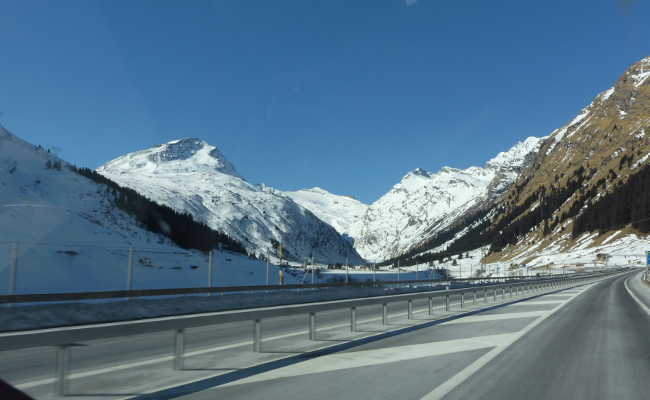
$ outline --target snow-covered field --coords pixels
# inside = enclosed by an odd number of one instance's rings
[[[16,263],[16,294],[36,293],[77,292],[127,289],[129,246],[102,247],[95,245],[35,244],[20,242],[18,248]],[[148,248],[133,248],[132,258],[133,272],[132,289],[143,289],[208,287],[209,257],[203,253],[159,246]],[[312,276],[315,283],[336,282],[353,281],[373,281],[411,280],[416,278],[416,272],[403,269],[398,277],[397,271],[379,271],[375,272],[351,267],[347,269],[327,270],[325,265],[318,265],[304,269],[296,264],[284,268],[270,262],[268,269],[269,283],[278,285],[282,269],[285,284],[312,283]],[[250,258],[240,254],[224,251],[215,251],[212,258],[213,276],[213,286],[265,285],[267,281],[267,265],[265,261]],[[9,288],[14,243],[0,241],[0,287]],[[417,274],[420,279],[431,278],[431,272],[422,270]]]

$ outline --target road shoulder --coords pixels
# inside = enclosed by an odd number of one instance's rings
[[[650,284],[642,281],[642,273],[639,273],[632,276],[626,280],[625,285],[627,290],[630,295],[649,316],[650,314]]]

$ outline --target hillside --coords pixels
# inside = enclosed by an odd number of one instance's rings
[[[99,167],[98,172],[123,186],[128,187],[159,203],[190,215],[214,229],[225,233],[242,244],[249,252],[264,256],[266,252],[279,257],[278,244],[282,246],[283,258],[298,261],[313,257],[317,263],[343,263],[347,258],[352,263],[361,263],[362,259],[347,241],[332,227],[279,191],[263,185],[255,185],[248,182],[237,173],[235,168],[216,147],[198,139],[189,138],[174,141],[124,155]]]
[[[343,196],[330,193],[322,188],[315,187],[310,189],[306,189],[284,193],[296,202],[313,213],[319,218],[333,227],[341,234],[348,237],[352,231],[352,227],[359,222],[368,209],[368,205],[361,202],[350,196]]]
[[[574,249],[598,245],[607,237],[622,239],[633,233],[647,234],[649,226],[643,221],[650,217],[649,193],[647,187],[650,142],[646,134],[650,128],[650,56],[634,64],[615,82],[614,86],[602,92],[569,123],[551,133],[529,165],[480,222],[456,237],[447,246],[447,253],[458,253],[482,246],[490,246],[488,261],[535,262],[537,255],[549,248],[556,253],[568,252]],[[440,254],[417,259],[440,259],[444,255]]]
[[[353,239],[355,248],[364,258],[374,261],[384,261],[427,246],[423,243],[450,229],[463,225],[470,214],[490,206],[495,199],[508,188],[526,166],[541,144],[541,139],[530,137],[505,152],[501,152],[482,167],[472,167],[462,170],[445,166],[435,174],[419,168],[410,172],[388,192],[368,207],[352,199],[334,195],[322,189],[314,189],[289,193],[294,199]]]

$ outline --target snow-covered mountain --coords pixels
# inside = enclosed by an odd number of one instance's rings
[[[350,198],[337,196],[320,189],[304,190],[288,194],[305,207],[353,239],[355,248],[361,256],[369,260],[378,261],[397,256],[451,225],[463,214],[481,202],[495,198],[509,187],[529,161],[530,155],[538,150],[543,139],[530,137],[505,152],[501,152],[482,167],[472,167],[462,170],[445,166],[436,174],[418,168],[410,172],[386,194],[368,207]]]
[[[255,185],[248,182],[237,173],[235,168],[216,147],[198,139],[189,138],[174,141],[124,155],[99,167],[97,171],[121,185],[131,188],[159,203],[167,205],[178,211],[189,213],[196,219],[219,231],[224,232],[240,242],[251,252],[263,254],[268,250],[274,255],[277,251],[277,243],[282,243],[285,258],[300,260],[313,256],[314,260],[324,263],[344,262],[347,258],[355,264],[363,261],[348,242],[331,226],[281,192],[263,185]]]
[[[333,194],[319,187],[284,193],[296,202],[313,213],[319,218],[333,227],[341,234],[349,237],[352,227],[360,221],[368,209],[368,205],[363,203],[352,197]]]
[[[205,285],[205,274],[198,275],[189,269],[190,265],[205,265],[205,256],[198,252],[185,252],[164,236],[142,229],[133,217],[115,207],[115,193],[108,186],[97,183],[73,171],[68,164],[41,147],[26,142],[0,127],[0,281],[6,282],[10,273],[7,262],[10,258],[17,258],[17,293],[125,289],[128,248],[135,248],[135,288]],[[138,260],[149,259],[147,269]],[[177,258],[179,252],[184,254],[182,261]],[[179,268],[170,270],[171,264]]]

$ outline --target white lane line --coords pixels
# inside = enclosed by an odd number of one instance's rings
[[[586,288],[574,294],[571,298],[564,301],[559,305],[551,310],[546,312],[546,314],[537,319],[525,328],[512,336],[510,341],[499,345],[482,356],[474,362],[421,398],[421,400],[436,400],[441,399],[500,354],[510,346],[559,310],[571,301],[587,290],[595,286],[593,284],[586,287]]]
[[[440,325],[462,324],[469,323],[485,322],[507,320],[511,319],[532,318],[536,318],[542,316],[548,312],[546,311],[534,311],[530,312],[508,313],[498,314],[474,315],[461,318],[445,322]]]
[[[560,299],[552,300],[543,300],[539,299],[541,300],[534,300],[522,302],[517,304],[518,305],[548,305],[559,304],[566,300],[558,300]]]
[[[641,308],[643,310],[649,315],[650,315],[650,308],[647,307],[644,302],[639,299],[629,287],[628,282],[629,280],[633,278],[634,277],[630,277],[625,280],[624,285],[628,293],[635,301]]]
[[[357,368],[374,366],[389,363],[443,355],[466,351],[490,348],[508,342],[512,339],[513,333],[506,334],[490,335],[478,337],[432,342],[421,344],[400,346],[350,352],[344,352],[327,355],[256,375],[219,386],[224,387],[235,386],[284,378],[292,378],[307,375]]]
[[[166,362],[170,362],[174,358],[171,356],[164,356],[107,367],[69,374],[69,379],[77,379],[102,374],[114,372]],[[252,340],[248,340],[225,345],[201,349],[186,353],[186,357],[201,355],[214,352],[252,345]],[[14,384],[17,389],[23,390],[54,383],[55,378],[45,378],[38,380]],[[295,336],[308,334],[308,330],[303,330],[295,332],[263,338],[264,342],[269,341],[289,338]],[[349,321],[341,324],[326,326],[319,329],[319,331],[349,327]],[[357,321],[358,324],[371,323],[381,321],[380,317]],[[480,303],[477,301],[476,305],[482,308],[493,306],[500,303]],[[427,312],[426,308],[425,310],[415,310],[413,314],[421,314]],[[435,310],[441,310],[446,307],[443,305],[432,308]],[[460,302],[449,303],[451,307],[460,305]],[[471,309],[460,310],[463,312],[471,311]],[[449,310],[453,313],[459,310]],[[370,334],[366,336],[371,336],[374,334]],[[469,306],[473,305],[470,302]]]

